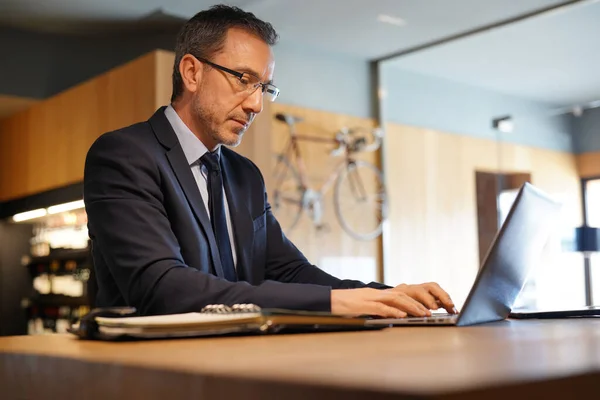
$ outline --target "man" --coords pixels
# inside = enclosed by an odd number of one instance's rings
[[[182,29],[177,40],[171,105],[161,108],[147,121],[104,134],[90,148],[86,161],[84,179],[84,196],[98,284],[97,306],[134,306],[141,315],[198,311],[208,304],[253,303],[263,307],[326,311],[338,314],[403,317],[409,314],[423,317],[441,306],[451,312],[454,306],[449,296],[436,284],[404,285],[392,288],[379,284],[337,279],[309,263],[300,251],[286,238],[271,211],[261,173],[251,161],[223,146],[236,146],[256,115],[261,112],[263,101],[274,100],[279,91],[272,83],[274,64],[271,48],[278,38],[272,26],[237,8],[216,6],[195,15]]]

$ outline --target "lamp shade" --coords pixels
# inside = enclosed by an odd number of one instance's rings
[[[586,226],[582,226],[575,229],[575,238],[574,244],[575,246],[574,251],[583,252],[596,252],[600,251],[600,228]]]

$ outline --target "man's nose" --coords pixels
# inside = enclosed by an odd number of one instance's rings
[[[242,104],[243,109],[248,113],[253,112],[251,113],[257,114],[261,112],[263,107],[263,94],[261,88],[257,88],[252,94],[248,96]]]

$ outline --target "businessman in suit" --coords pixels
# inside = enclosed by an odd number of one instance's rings
[[[226,147],[235,147],[266,101],[274,101],[279,92],[272,82],[274,63],[271,47],[276,43],[277,34],[271,25],[235,7],[216,6],[197,14],[184,25],[177,39],[171,104],[158,109],[150,119],[103,135],[94,142],[87,155],[84,176],[84,197],[98,285],[97,306],[135,306],[141,315],[162,314],[196,311],[209,304],[255,303],[259,306],[321,311],[353,315],[368,314],[388,317],[423,316],[441,307],[453,312],[454,306],[448,294],[435,283],[391,287],[380,284],[338,279],[313,266],[284,234],[271,211],[263,178],[255,164]]]

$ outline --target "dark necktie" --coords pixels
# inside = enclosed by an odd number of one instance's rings
[[[208,171],[207,184],[208,182],[209,204],[211,223],[218,247],[221,262],[225,279],[229,281],[237,281],[236,273],[233,260],[231,244],[230,243],[226,220],[226,213],[223,195],[223,183],[219,160],[219,154],[208,152],[201,157],[201,161],[206,167]]]

